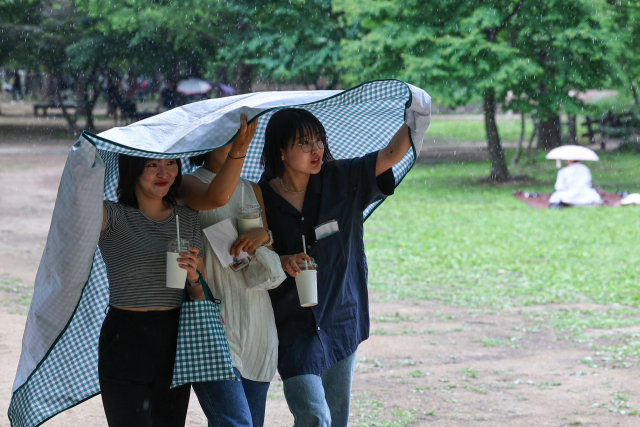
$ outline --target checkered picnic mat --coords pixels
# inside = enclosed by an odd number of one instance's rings
[[[12,427],[35,427],[61,412],[99,394],[98,369],[98,340],[109,296],[106,268],[99,250],[96,250],[90,275],[73,314],[48,351],[14,392],[10,404],[8,414]],[[331,152],[336,159],[357,157],[384,148],[405,119],[405,109],[411,105],[411,90],[407,84],[394,80],[367,82],[351,89],[311,103],[280,105],[251,109],[255,114],[247,114],[250,121],[259,116],[257,132],[249,148],[242,173],[244,178],[257,182],[262,172],[259,162],[262,150],[266,125],[272,114],[280,108],[291,106],[307,109],[318,117],[325,127],[330,138]],[[192,168],[186,159],[191,156],[207,152],[231,141],[233,135],[220,142],[195,141],[183,152],[157,152],[132,148],[119,142],[85,132],[82,136],[96,146],[105,166],[104,199],[115,200],[118,177],[117,158],[120,153],[143,157],[166,158],[182,157],[184,174],[191,172]],[[403,159],[392,168],[397,186],[415,163],[415,151],[410,149]],[[169,112],[172,119],[184,117],[186,121],[195,108],[192,104]],[[157,116],[122,129],[140,129],[141,135],[159,120]],[[380,202],[367,207],[363,218],[368,217]],[[204,119],[198,116],[194,126]],[[39,286],[47,286],[36,282],[36,293]],[[107,131],[107,136],[118,133]],[[29,316],[38,316],[30,312]]]

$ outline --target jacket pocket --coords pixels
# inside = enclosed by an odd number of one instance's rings
[[[342,234],[338,231],[326,237],[316,241],[315,245],[316,247],[317,259],[314,260],[318,266],[319,274],[321,277],[326,275],[323,273],[331,271],[335,272],[345,268],[346,262],[346,256],[344,252],[344,246],[342,240]]]

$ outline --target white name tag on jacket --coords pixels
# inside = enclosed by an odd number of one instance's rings
[[[316,240],[320,240],[333,234],[340,231],[338,223],[336,220],[331,220],[319,225],[315,228]]]

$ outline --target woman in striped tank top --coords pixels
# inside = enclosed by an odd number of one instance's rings
[[[201,299],[205,296],[199,281],[198,271],[204,273],[202,233],[197,213],[188,207],[175,204],[182,180],[180,159],[152,159],[119,155],[118,202],[104,201],[103,222],[99,242],[99,249],[105,263],[109,282],[110,307],[101,329],[99,345],[99,378],[103,404],[109,427],[156,427],[160,426],[181,427],[185,424],[190,392],[190,384],[170,389],[176,352],[179,316],[183,290],[166,287],[166,253],[168,240],[176,239],[176,216],[180,223],[180,238],[191,241],[191,246],[178,259],[179,266],[187,271],[187,289],[192,299]],[[242,168],[230,163],[221,169],[217,180],[210,185],[213,195],[232,193]],[[252,138],[243,115],[241,130],[231,146],[238,152],[245,152]]]
[[[175,199],[181,179],[180,159],[151,159],[119,155],[118,202],[105,201],[103,205],[103,223],[99,241],[99,249],[105,263],[109,285],[109,310],[102,326],[99,343],[99,378],[103,404],[109,426],[184,426],[190,391],[189,385],[170,389],[176,350],[179,315],[183,290],[166,287],[166,253],[168,241],[176,238],[176,217],[180,218],[181,238],[191,241],[191,247],[177,259],[181,268],[187,270],[187,282],[198,282],[197,269],[203,270],[202,254],[202,237],[196,213],[188,208],[175,205]],[[201,285],[187,288],[192,298],[201,299],[204,295]]]

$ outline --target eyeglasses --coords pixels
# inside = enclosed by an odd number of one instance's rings
[[[301,143],[295,144],[301,146],[301,148],[304,153],[308,153],[312,151],[315,146],[315,149],[320,150],[324,149],[325,145],[326,145],[328,140],[327,135],[321,135],[314,139],[302,139]]]

